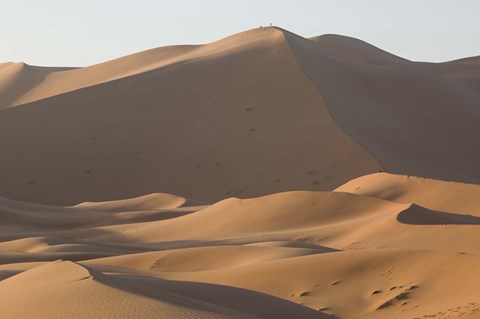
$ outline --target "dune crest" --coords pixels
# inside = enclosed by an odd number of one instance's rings
[[[479,214],[478,209],[480,205],[480,186],[475,184],[470,184],[450,182],[412,176],[404,176],[385,173],[374,174],[363,176],[348,182],[335,190],[338,192],[345,192],[374,197],[401,203],[414,203],[427,208],[434,210],[467,214]]]
[[[169,194],[156,193],[134,198],[114,201],[100,202],[86,202],[75,205],[74,207],[84,208],[97,211],[115,212],[136,211],[143,211],[164,209],[177,208],[182,206],[187,202],[185,198]]]
[[[71,205],[87,201],[105,201],[160,192],[179,194],[205,202],[214,202],[229,196],[253,197],[290,190],[329,190],[359,176],[380,171],[473,183],[480,182],[478,166],[479,150],[470,141],[480,134],[478,126],[480,97],[476,85],[480,75],[476,71],[477,58],[433,64],[405,60],[357,39],[336,35],[328,35],[307,39],[275,26],[246,31],[209,44],[176,46],[153,49],[84,68],[50,68],[4,63],[0,69],[0,134],[10,138],[0,139],[0,147],[4,155],[0,159],[0,195],[22,201],[60,205]],[[211,181],[208,188],[203,181],[207,178]]]
[[[275,28],[262,28],[244,32],[213,43],[186,49],[177,54],[175,49],[164,48],[169,52],[168,58],[158,58],[160,64],[148,71],[108,81],[1,110],[0,135],[12,137],[0,140],[0,147],[5,155],[0,158],[0,195],[24,201],[57,205],[71,205],[87,201],[105,201],[121,198],[131,198],[150,193],[163,192],[177,194],[206,202],[214,202],[230,196],[250,197],[291,190],[329,190],[356,176],[378,171],[380,167],[377,160],[333,121],[321,95],[300,67],[282,30]],[[92,81],[104,74],[96,68],[117,70],[117,61],[111,61],[115,67],[109,67],[109,62],[89,68],[61,72],[62,76],[70,75],[77,80],[76,72],[83,72]],[[124,58],[120,65],[136,65],[144,60],[142,53]],[[68,81],[59,79],[59,86]],[[48,89],[58,87],[49,83]],[[208,186],[203,182],[208,177]]]

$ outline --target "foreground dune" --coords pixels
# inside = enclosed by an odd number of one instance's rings
[[[211,205],[202,205],[170,194],[155,194],[118,201],[80,204],[72,207],[55,207],[0,199],[1,236],[0,257],[0,317],[5,318],[423,318],[480,318],[479,269],[480,186],[383,173],[378,173],[354,179],[332,192],[287,192],[249,199],[230,198]]]

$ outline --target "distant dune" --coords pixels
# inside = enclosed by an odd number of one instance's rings
[[[308,39],[276,27],[253,29],[209,44],[162,47],[82,68],[56,68],[32,66],[24,63],[1,63],[0,68],[0,319],[148,318],[343,319],[480,318],[480,127],[480,56],[442,63],[413,62],[399,57],[357,39],[338,35],[325,35]]]
[[[154,49],[85,68],[67,69],[47,68],[7,63],[0,65],[0,150],[0,194],[13,199],[50,204],[71,205],[86,201],[102,201],[140,196],[147,193],[162,192],[178,194],[204,202],[210,202],[231,196],[247,197],[292,190],[330,190],[355,177],[384,170],[388,172],[475,183],[480,180],[479,169],[480,149],[474,142],[480,134],[480,97],[475,83],[480,81],[476,58],[437,64],[412,62],[388,53],[357,39],[335,35],[328,35],[307,39],[278,28],[262,28],[241,33],[210,44],[195,46],[177,46]]]

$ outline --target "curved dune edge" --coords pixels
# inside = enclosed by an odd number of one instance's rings
[[[81,89],[150,71],[177,62],[179,58],[192,50],[195,46],[183,46],[179,45],[149,50],[119,58],[114,60],[82,68],[64,68],[32,66],[24,63],[11,63],[0,69],[3,78],[0,82],[0,91],[2,98],[0,98],[0,109],[13,107]],[[15,86],[15,93],[9,94],[9,86]]]
[[[480,205],[480,185],[445,181],[413,176],[399,175],[384,173],[375,173],[354,179],[335,189],[336,192],[345,192],[369,196],[401,203],[414,203],[429,209],[433,210],[463,214],[476,214]]]
[[[480,314],[479,291],[464,288],[480,285],[478,249],[480,216],[477,212],[467,213],[478,198],[468,201],[466,197],[477,191],[477,186],[381,173],[360,177],[331,192],[287,192],[249,199],[229,198],[212,205],[184,206],[184,197],[165,194],[152,194],[138,198],[68,207],[57,207],[25,203],[4,199],[0,200],[1,233],[0,238],[0,315],[6,318],[66,318],[91,317],[100,314],[105,318],[131,317],[154,318],[296,318],[409,318],[461,312],[474,318]],[[454,296],[446,296],[445,289],[457,290]]]
[[[480,134],[477,121],[480,114],[477,107],[480,96],[477,91],[471,89],[471,83],[466,86],[441,72],[432,72],[436,65],[416,63],[396,57],[359,40],[340,36],[325,36],[308,40],[286,30],[286,38],[301,68],[320,92],[335,123],[364,148],[378,161],[384,170],[400,174],[427,176],[432,178],[461,181],[475,183],[479,182],[478,160],[480,152],[477,148],[473,149],[470,139],[472,132]],[[465,74],[472,79],[478,79],[479,74],[468,70],[468,66],[455,69],[454,64],[439,63],[439,68],[458,72],[460,77]],[[426,125],[422,118],[432,118],[432,125]],[[444,128],[452,128],[457,135],[450,135]],[[441,118],[434,116],[438,112],[442,113]],[[457,139],[462,135],[466,139]],[[430,108],[435,104],[435,110]]]
[[[157,194],[151,194],[129,199],[101,202],[85,202],[78,204],[72,207],[89,209],[97,211],[116,212],[139,211],[143,211],[165,209],[177,208],[181,207],[188,202],[185,198],[169,194],[155,193]]]
[[[331,316],[306,308],[291,302],[249,290],[216,285],[148,279],[148,283],[132,276],[112,276],[79,264],[67,261],[55,261],[38,266],[0,282],[0,291],[4,297],[0,302],[0,314],[6,318],[77,318],[81,317],[124,318],[140,317],[145,318],[243,318],[247,319],[264,318],[291,318],[296,315],[305,318],[331,318]],[[31,282],[35,283],[35,291],[29,287]]]

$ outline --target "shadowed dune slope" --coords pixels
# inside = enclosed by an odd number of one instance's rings
[[[480,94],[480,57],[472,57],[458,60],[451,61],[443,63],[425,63],[419,62],[422,66],[432,70],[437,73],[476,92]]]
[[[14,63],[8,62],[0,64],[0,109],[6,108],[15,105],[20,100],[23,95],[27,94],[31,91],[37,91],[39,86],[41,86],[47,77],[54,73],[61,73],[70,70],[75,70],[75,68],[64,68],[46,67],[32,66],[21,62],[19,63]],[[57,84],[52,85],[56,86]]]
[[[202,297],[194,300],[195,296],[190,290],[188,297],[181,295],[182,288],[176,289],[175,293],[168,292],[172,288],[163,289],[162,284],[156,289],[149,287],[138,285],[133,286],[129,283],[101,273],[92,271],[72,262],[53,262],[32,269],[0,282],[0,289],[2,296],[0,311],[1,318],[173,318],[204,318],[208,319],[233,318],[257,319],[262,318],[285,318],[289,315],[301,315],[306,318],[328,318],[328,316],[319,316],[313,311],[283,300],[243,290],[218,287],[218,291],[215,295],[215,287],[206,285],[205,290],[210,290],[209,294],[214,303],[200,300],[209,298]],[[224,299],[228,305],[228,299],[239,299],[248,298],[256,302],[262,302],[267,309],[263,310],[262,317],[249,314],[256,311],[244,305],[245,312],[222,306]],[[271,311],[268,316],[268,308],[277,309],[278,313]],[[35,281],[34,287],[30,284]],[[283,314],[279,317],[273,315]],[[198,294],[204,293],[197,290]],[[182,289],[188,290],[188,286]]]
[[[397,220],[403,223],[417,225],[480,225],[480,217],[469,215],[454,214],[442,212],[437,212],[429,211],[419,206],[414,205],[409,209],[404,211],[398,214]]]
[[[450,79],[419,64],[396,58],[384,52],[357,40],[344,37],[327,38],[326,40],[307,41],[303,38],[285,30],[286,37],[299,64],[321,93],[334,120],[359,143],[378,159],[384,169],[389,172],[477,183],[480,179],[479,170],[480,148],[475,146],[475,136],[480,136],[480,113],[478,93]]]
[[[380,65],[404,62],[408,62],[409,61],[382,50],[363,41],[350,37],[333,34],[327,34],[321,36],[309,38],[309,40],[317,44],[321,48],[323,52],[339,59],[342,59],[350,63],[365,64]]]

